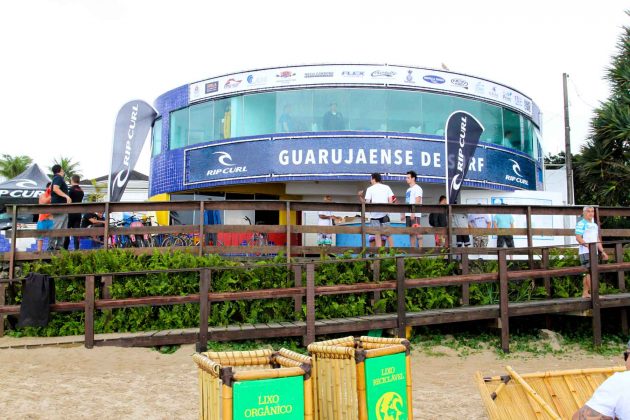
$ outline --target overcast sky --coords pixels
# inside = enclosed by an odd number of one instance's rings
[[[158,95],[181,85],[233,71],[294,64],[347,62],[400,64],[439,68],[443,62],[452,70],[482,77],[516,88],[532,98],[543,111],[544,153],[556,153],[564,148],[562,73],[568,72],[573,151],[577,152],[588,134],[593,107],[608,97],[609,87],[603,77],[624,25],[630,25],[623,9],[630,9],[627,1],[611,0],[585,2],[538,0],[523,2],[470,0],[376,1],[284,1],[40,0],[0,2],[0,37],[1,41],[0,88],[1,153],[30,155],[39,164],[48,167],[54,157],[64,156],[80,162],[83,175],[90,178],[106,174],[109,168],[114,119],[120,106],[131,99],[141,98],[152,104]],[[148,140],[136,170],[149,173]]]

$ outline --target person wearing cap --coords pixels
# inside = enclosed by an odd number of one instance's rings
[[[602,260],[608,260],[608,256],[604,250],[602,245],[599,241],[599,228],[597,224],[594,220],[594,207],[590,206],[585,206],[583,209],[583,218],[577,223],[575,228],[576,240],[579,244],[579,257],[581,265],[587,268],[590,268],[590,256],[588,244],[593,243],[597,243],[597,247],[602,256]],[[591,284],[591,278],[589,273],[586,273],[583,279],[583,288],[582,297],[586,298],[590,298]]]
[[[323,122],[322,126],[324,131],[338,131],[344,129],[344,119],[342,113],[337,111],[337,104],[334,102],[330,104],[330,108],[328,112],[323,116]]]
[[[595,391],[592,396],[572,417],[573,420],[588,419],[622,419],[630,419],[630,361],[628,357],[630,353],[630,342],[628,342],[627,349],[623,352],[626,370],[625,372],[617,372],[604,381]]]
[[[406,173],[406,182],[409,187],[406,191],[405,200],[405,204],[411,204],[418,205],[422,204],[423,189],[416,183],[417,175],[415,171],[411,170]],[[404,220],[402,214],[400,219],[406,221],[406,227],[420,227],[420,223],[421,213],[418,212],[414,213],[405,213]],[[421,234],[409,234],[410,242],[410,246],[421,248],[423,244],[423,239]]]

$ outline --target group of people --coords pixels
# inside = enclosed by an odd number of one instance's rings
[[[39,196],[39,204],[60,204],[81,203],[84,198],[84,192],[79,184],[81,178],[77,175],[72,175],[70,186],[66,183],[64,170],[59,164],[55,164],[52,168],[53,176],[52,181],[46,185],[46,189],[44,193]],[[67,228],[71,229],[104,224],[103,215],[96,213],[87,213],[83,215],[80,213],[43,213],[38,216],[37,230],[55,230]],[[47,249],[49,251],[54,251],[62,249],[68,250],[70,243],[70,236],[56,236],[50,238]],[[73,236],[74,250],[80,249],[80,238],[77,236]],[[43,248],[43,237],[40,236],[37,241],[37,251],[41,252]]]

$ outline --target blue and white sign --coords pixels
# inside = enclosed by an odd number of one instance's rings
[[[282,137],[267,137],[208,144],[184,150],[184,186],[211,186],[228,181],[258,181],[270,182],[290,179],[323,180],[353,176],[363,176],[376,172],[386,175],[403,176],[409,170],[416,171],[421,180],[432,182],[444,182],[445,169],[444,140],[433,138],[369,135]],[[524,156],[480,143],[470,161],[465,180],[487,185],[491,188],[498,185],[516,189],[536,190],[535,162]],[[493,165],[486,165],[489,160]]]

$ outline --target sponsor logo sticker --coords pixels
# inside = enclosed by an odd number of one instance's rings
[[[391,78],[395,76],[397,72],[393,71],[377,70],[371,73],[371,77],[376,78]]]
[[[445,83],[445,79],[442,78],[442,77],[435,75],[425,75],[423,78],[423,80],[429,83],[436,84],[443,84]]]
[[[213,81],[215,82],[210,82],[205,84],[205,93],[208,94],[213,93],[218,91],[218,87],[219,87],[218,81]]]
[[[240,84],[242,80],[238,80],[234,78],[230,78],[225,82],[224,87],[225,89],[234,88],[238,87]]]
[[[324,78],[333,77],[334,73],[332,72],[308,72],[304,74],[305,79],[306,78]]]
[[[341,75],[344,77],[360,78],[364,77],[364,71],[342,71]]]
[[[454,78],[452,79],[451,80],[451,84],[454,86],[465,89],[468,89],[468,83],[466,80],[459,78]]]

